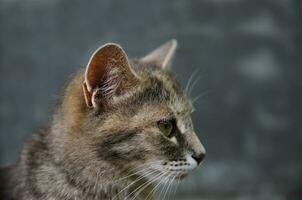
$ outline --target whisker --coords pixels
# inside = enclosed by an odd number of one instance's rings
[[[163,192],[163,200],[165,199],[167,192],[167,191],[169,187],[170,181],[172,181],[168,178],[165,184],[166,186]]]
[[[148,186],[160,178],[162,174],[161,175],[161,171],[159,174],[155,175],[155,177],[154,177],[150,180],[142,184],[129,194],[128,194],[126,198],[129,196],[132,196],[130,195],[135,194],[133,199],[132,197],[131,200],[136,198],[140,193],[142,191]]]
[[[150,195],[150,199],[151,198],[151,197],[156,190],[160,185],[160,183],[161,185],[163,181],[161,179],[158,184],[150,191],[146,198],[146,200],[148,200]],[[165,176],[165,175],[169,173],[170,172],[164,172],[161,177],[161,178]]]
[[[166,187],[167,182],[169,181],[169,176],[170,178],[171,174],[167,174],[169,175],[164,179],[163,184],[163,186],[161,190],[160,191],[159,195],[159,199],[161,199],[161,197]]]
[[[169,184],[168,182],[168,187],[164,196],[164,200],[167,194],[167,199],[169,199],[169,190],[170,190],[174,180],[176,176],[175,174],[173,177],[172,175],[172,179],[171,177]]]
[[[117,198],[119,194],[120,194],[128,188],[137,182],[145,177],[145,176],[150,175],[155,172],[153,171],[149,169],[150,170],[146,170],[146,174],[144,174],[140,176],[134,181],[133,181],[124,188],[119,192],[117,192],[119,193],[115,195],[112,200],[116,199],[116,196]]]
[[[203,97],[208,93],[202,93],[197,96],[193,98],[195,99],[192,100],[192,104],[193,104],[202,97]]]
[[[152,167],[149,166],[148,168],[144,168],[145,166],[144,164],[143,166],[137,167],[132,170],[129,171],[134,171],[134,170],[139,168],[143,168],[144,169],[140,169],[140,170],[126,176],[119,179],[114,182],[115,183],[120,181],[131,177],[132,176],[136,175],[141,172],[142,172],[147,169]]]
[[[175,175],[171,174],[172,179],[171,177],[170,182],[168,179],[168,183],[167,186],[168,184],[166,191],[165,191],[163,199],[165,199],[166,196],[169,190],[170,186],[173,181],[175,177]]]
[[[158,199],[161,199],[162,193],[166,185],[167,179],[168,181],[169,173],[170,172],[167,173],[168,177],[165,177],[162,181],[161,183],[162,187],[160,188],[159,189]]]
[[[200,76],[197,76],[197,77],[192,83],[188,91],[188,96],[191,97],[192,95],[192,91],[193,93],[194,88],[199,81],[200,80]]]
[[[161,178],[161,174],[160,176],[156,176],[158,177],[154,179],[144,186],[140,188],[142,189],[139,189],[139,191],[137,191],[135,195],[131,200],[133,200],[137,197],[138,197],[139,194],[150,185],[153,183],[154,183]]]
[[[192,81],[195,76],[199,71],[198,67],[197,70],[196,68],[190,76],[187,83],[185,88],[185,92],[188,94],[189,89]]]
[[[157,161],[154,161],[156,162],[151,162],[143,164],[140,165],[129,170],[129,172],[131,172],[140,168],[148,166],[155,164],[159,164],[161,162]]]
[[[171,184],[171,187],[169,197],[173,197],[172,196],[174,193],[177,182],[177,181],[176,177],[180,174],[178,173],[176,173],[173,179],[173,184]]]
[[[178,186],[180,185],[180,180],[177,180],[177,181],[174,191],[174,196],[173,194],[174,198],[174,200],[177,193]]]
[[[153,162],[145,164],[140,165],[129,170],[129,172],[126,176],[118,179],[113,182],[113,184],[115,184],[120,181],[128,178],[132,176],[137,175],[141,172],[143,172],[145,170],[151,168],[149,169],[153,168],[149,165],[155,165],[161,163],[158,161],[154,162]],[[141,170],[137,171],[134,170],[138,170],[136,169],[140,169]],[[133,172],[132,175],[130,172]],[[134,172],[132,171],[136,171]]]

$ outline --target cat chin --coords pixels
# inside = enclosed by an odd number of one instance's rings
[[[183,172],[181,173],[175,173],[177,174],[173,173],[172,173],[168,179],[176,181],[180,181],[186,178],[189,174],[189,172]]]
[[[172,172],[174,173],[170,173],[165,176],[164,176],[159,179],[155,181],[155,184],[166,184],[171,182],[172,184],[173,182],[176,183],[182,181],[186,178],[188,177],[189,173],[176,173]],[[149,179],[150,181],[150,176]]]
[[[179,175],[175,177],[175,181],[181,181],[185,179],[185,177],[186,179],[189,174],[182,174],[180,175]]]

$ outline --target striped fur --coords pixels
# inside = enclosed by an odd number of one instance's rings
[[[195,166],[185,157],[189,154],[205,154],[204,149],[200,143],[193,129],[190,117],[192,106],[190,101],[173,75],[164,68],[167,64],[167,59],[161,58],[165,63],[161,68],[159,60],[153,63],[150,55],[145,63],[143,59],[129,60],[131,69],[137,78],[136,83],[123,88],[123,91],[118,93],[110,88],[102,91],[111,92],[110,100],[102,93],[97,92],[85,99],[86,92],[90,93],[81,87],[86,82],[85,73],[82,69],[76,74],[65,89],[61,99],[54,113],[49,127],[41,130],[33,135],[29,142],[25,144],[19,160],[15,165],[0,171],[1,184],[0,191],[0,199],[19,200],[72,200],[79,199],[92,200],[123,199],[131,197],[138,199],[156,198],[152,191],[159,181],[168,177],[175,171],[181,171],[175,179],[186,175],[189,168],[176,168],[180,166]],[[175,142],[164,136],[157,127],[157,121],[171,117],[175,118],[177,122],[177,128],[175,132]],[[171,48],[175,49],[175,43],[172,47],[164,46],[170,60],[171,56]],[[90,99],[103,106],[86,105]],[[139,190],[139,188],[143,183],[147,186]],[[153,183],[147,184],[153,179]],[[158,181],[153,178],[158,177]],[[166,174],[162,173],[166,170]]]

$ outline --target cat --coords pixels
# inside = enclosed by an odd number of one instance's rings
[[[0,199],[11,200],[79,200],[155,199],[157,189],[161,186],[184,178],[201,163],[205,156],[205,150],[194,131],[191,119],[193,107],[191,102],[177,80],[168,70],[177,45],[176,40],[171,40],[162,45],[141,59],[129,59],[120,45],[113,43],[108,43],[96,50],[91,57],[85,70],[80,70],[72,79],[66,87],[54,113],[49,126],[32,135],[31,139],[24,146],[20,157],[15,165],[0,169]]]

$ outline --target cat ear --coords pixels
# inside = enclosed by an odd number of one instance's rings
[[[169,65],[174,54],[177,46],[177,42],[175,39],[171,39],[173,40],[168,41],[141,59],[140,60],[141,62],[158,67],[164,69],[166,69]]]
[[[96,50],[91,57],[86,68],[85,76],[85,80],[83,84],[83,90],[85,98],[86,103],[88,107],[96,107],[103,103],[107,103],[115,95],[119,95],[125,92],[129,88],[135,85],[138,79],[135,73],[131,67],[127,56],[123,49],[119,45],[112,43],[108,43]]]

